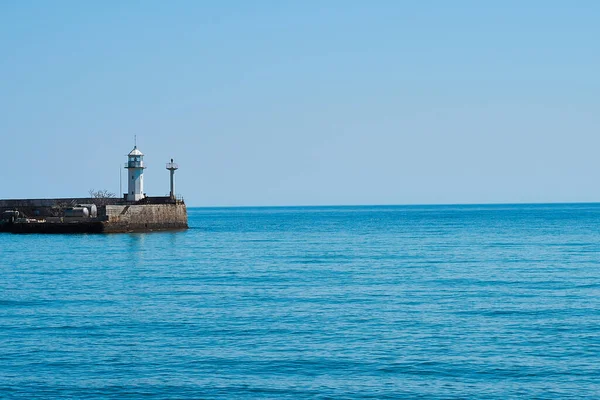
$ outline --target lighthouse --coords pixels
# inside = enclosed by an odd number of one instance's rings
[[[144,198],[143,183],[143,172],[145,168],[143,160],[144,154],[137,148],[137,144],[128,155],[128,161],[125,165],[125,167],[128,171],[128,191],[126,197],[127,201],[137,201]]]

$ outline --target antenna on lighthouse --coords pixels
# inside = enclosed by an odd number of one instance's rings
[[[174,180],[174,172],[179,168],[178,164],[174,163],[174,162],[173,158],[169,161],[171,162],[166,164],[166,169],[170,171],[170,198],[175,201]]]

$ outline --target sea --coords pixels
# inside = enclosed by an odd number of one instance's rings
[[[189,231],[126,234],[36,235],[0,234],[0,399],[15,399],[525,399],[600,398],[600,204],[216,208],[189,208]]]

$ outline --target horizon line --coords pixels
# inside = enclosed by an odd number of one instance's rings
[[[567,202],[563,201],[551,202],[506,202],[474,203],[422,203],[400,204],[385,203],[379,204],[319,204],[275,205],[194,205],[187,205],[188,208],[274,208],[299,208],[304,207],[311,208],[328,207],[332,208],[337,207],[396,207],[451,206],[507,206],[530,205],[587,205],[600,204],[600,201],[577,201]]]

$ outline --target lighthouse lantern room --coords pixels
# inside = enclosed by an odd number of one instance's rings
[[[143,170],[146,168],[143,161],[144,154],[137,148],[137,144],[128,155],[128,161],[125,165],[125,167],[128,171],[128,191],[126,197],[127,201],[137,201],[144,198],[143,183]]]

